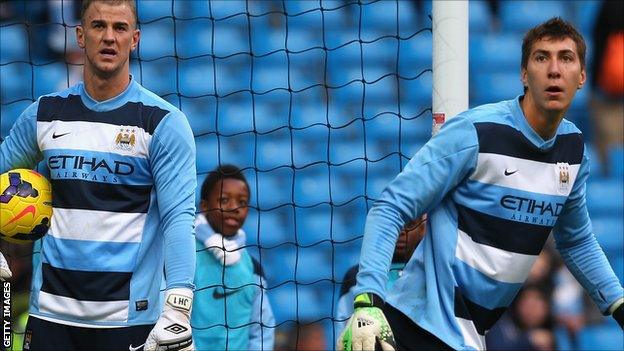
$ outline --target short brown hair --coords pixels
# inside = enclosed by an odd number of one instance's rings
[[[97,2],[101,2],[113,6],[117,6],[125,4],[129,6],[131,10],[135,20],[135,28],[138,24],[138,20],[135,0],[83,0],[82,3],[80,17],[82,25],[84,25],[84,17],[86,12],[92,3]]]
[[[547,38],[561,40],[566,38],[570,38],[575,42],[577,49],[577,53],[579,57],[581,65],[581,68],[585,68],[586,45],[583,37],[576,29],[573,25],[559,17],[554,17],[533,28],[526,33],[523,39],[522,49],[521,68],[526,69],[528,64],[528,59],[531,53],[531,48],[535,42]]]

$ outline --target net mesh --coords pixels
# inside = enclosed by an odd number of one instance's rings
[[[247,234],[247,251],[261,263],[267,281],[261,290],[273,307],[277,324],[265,327],[286,330],[297,324],[318,324],[324,328],[327,347],[334,344],[338,330],[334,326],[338,293],[345,272],[357,262],[367,210],[385,185],[428,138],[431,131],[431,25],[426,8],[419,8],[414,1],[154,1],[138,0],[137,7],[142,39],[130,65],[133,78],[186,113],[196,139],[198,184],[219,164],[233,164],[242,169],[251,187],[250,211],[244,227]],[[23,1],[2,4],[1,43],[1,136],[5,137],[16,118],[38,96],[65,88],[81,79],[81,53],[76,49],[74,35],[79,15],[79,5],[67,0],[50,3]],[[12,267],[27,265],[31,254],[2,242]],[[29,276],[25,273],[14,294],[28,295]],[[232,325],[194,326],[198,328],[238,328]],[[21,303],[13,315],[18,316],[26,306]],[[19,323],[12,324],[19,334]],[[197,290],[214,288],[198,286]]]

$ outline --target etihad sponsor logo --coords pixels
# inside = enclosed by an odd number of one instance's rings
[[[557,202],[543,201],[511,195],[505,195],[500,200],[500,205],[505,208],[514,211],[510,219],[512,220],[541,225],[553,226],[564,207],[564,202]]]
[[[95,157],[86,157],[78,155],[56,155],[48,157],[48,167],[52,170],[56,170],[60,169],[69,171],[76,170],[94,172],[106,172],[112,175],[131,175],[134,171],[134,166],[129,163],[115,160],[111,162],[104,159],[99,159]]]

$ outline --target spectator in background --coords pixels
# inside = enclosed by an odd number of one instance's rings
[[[210,173],[202,185],[200,205],[201,213],[197,215],[195,223],[197,256],[194,282],[196,289],[191,322],[195,344],[198,350],[220,350],[224,349],[239,350],[272,350],[274,343],[274,317],[269,301],[262,287],[266,286],[260,264],[250,256],[244,247],[246,235],[241,228],[247,218],[250,193],[247,181],[240,169],[232,165],[222,165]]]
[[[311,351],[326,350],[328,349],[326,343],[325,331],[321,323],[314,323],[298,322],[292,329],[288,331],[288,341],[284,350]]]
[[[395,281],[401,276],[406,265],[419,243],[425,234],[427,217],[423,214],[419,219],[408,222],[400,233],[396,244],[391,266],[388,275],[387,288],[389,289],[393,286]],[[344,329],[346,322],[353,312],[353,301],[354,297],[353,290],[356,284],[356,276],[358,272],[358,265],[354,265],[346,273],[342,283],[336,315],[337,330]]]
[[[614,146],[622,146],[624,142],[624,18],[624,1],[603,1],[596,21],[593,33],[593,65],[590,77],[593,90],[591,108],[591,114],[593,118],[595,136],[594,140],[603,168],[603,174],[608,174],[611,166],[608,160],[609,149]]]
[[[499,350],[552,350],[555,346],[555,341],[553,333],[553,322],[548,293],[543,290],[541,286],[533,285],[527,285],[520,292],[514,301],[510,309],[492,329],[486,335],[486,341],[488,349]]]

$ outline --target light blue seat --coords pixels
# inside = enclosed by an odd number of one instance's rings
[[[470,36],[469,51],[470,76],[479,75],[485,72],[514,72],[519,78],[521,55],[521,50],[522,36],[517,33],[504,33],[490,34],[476,34]]]
[[[482,74],[471,76],[471,106],[479,105],[489,103],[495,103],[504,100],[509,100],[514,98],[518,95],[523,94],[523,86],[518,73],[492,73],[486,74]]]
[[[174,48],[175,44],[175,40],[163,40],[163,38],[173,38],[173,21],[170,19],[164,19],[155,22],[142,24],[140,28],[141,30],[141,38],[138,49],[138,57],[142,60],[152,60],[166,56],[174,56],[175,52]]]
[[[29,61],[28,54],[28,45],[29,41],[25,24],[15,23],[17,24],[8,25],[0,27],[0,41],[2,44],[2,50],[0,50],[0,63],[5,64],[14,61]]]
[[[321,304],[313,303],[309,301],[318,301],[320,297],[315,289],[304,286],[300,286],[297,290],[290,284],[288,285],[279,287],[274,290],[267,291],[267,293],[274,309],[276,322],[277,324],[292,321],[313,321],[322,318],[322,308]]]
[[[486,1],[479,0],[477,1],[470,1],[468,5],[469,5],[469,23],[470,33],[478,33],[487,32],[491,30],[491,21],[492,23],[491,12]]]
[[[400,79],[399,83],[400,85],[400,92],[403,99],[407,99],[415,104],[423,106],[431,106],[432,96],[432,71],[426,71],[419,76],[408,79]]]
[[[561,1],[504,1],[500,3],[500,17],[502,29],[506,31],[522,33],[535,26],[555,16],[560,16],[564,18],[568,17],[567,6]]]
[[[12,103],[7,105],[3,104],[1,105],[0,114],[1,115],[0,122],[0,136],[3,138],[7,136],[14,123],[25,109],[33,102],[28,100]]]
[[[249,217],[245,224],[248,243],[258,244],[265,248],[273,248],[292,239],[291,228],[288,228],[281,220],[280,216],[271,211],[272,212],[262,212],[253,219]]]
[[[26,63],[11,63],[6,65],[0,65],[0,75],[3,79],[0,79],[0,88],[1,100],[3,104],[22,99],[31,98],[30,87],[31,79],[24,79],[21,77],[31,77],[26,75],[26,72],[30,71],[30,66]]]
[[[198,173],[206,173],[212,171],[219,164],[219,160],[215,157],[211,157],[211,155],[216,155],[215,151],[218,147],[218,142],[215,134],[207,134],[199,137],[195,137],[196,151],[196,167]]]
[[[593,216],[592,221],[592,225],[594,233],[600,245],[605,252],[614,254],[621,251],[624,246],[624,219],[620,217]]]
[[[131,63],[130,70],[134,78],[146,88],[160,96],[167,94],[176,93],[177,76],[176,65],[176,60],[173,58],[163,58],[153,61],[144,61]]]
[[[212,40],[213,30],[213,23],[211,20],[204,18],[197,18],[195,19],[180,20],[176,22],[176,36],[177,44],[175,48],[178,56],[183,59],[196,57],[204,55],[205,56],[213,54]],[[197,3],[202,1],[194,1],[190,3]]]
[[[425,70],[427,69],[431,69],[432,63],[432,34],[428,31],[423,31],[406,40],[401,40],[399,43],[400,47],[399,54],[399,72],[402,77],[409,78],[415,77]]]
[[[613,179],[619,179],[621,184],[624,177],[624,147],[621,145],[617,146],[614,146],[610,148],[608,152],[609,156],[610,167],[609,174]]]
[[[307,284],[315,282],[324,279],[331,279],[332,277],[331,255],[324,250],[320,250],[320,245],[307,248],[303,247],[300,247],[298,252],[297,259],[296,278],[298,283]]]
[[[624,192],[621,179],[601,179],[597,178],[593,179],[591,178],[587,185],[586,193],[587,199],[587,204],[590,215],[621,215],[624,208]]]
[[[316,168],[306,169],[306,172],[301,171],[301,175],[297,175],[295,179],[295,204],[299,206],[313,206],[329,202],[329,182],[327,172],[316,172],[315,169],[320,169],[317,166]],[[321,167],[326,168],[326,166],[322,166]]]
[[[220,22],[214,22],[214,55],[218,57],[225,57],[239,53],[246,53],[250,52],[248,42],[247,34],[243,35],[243,32],[237,28],[237,27]]]
[[[173,16],[171,4],[167,4],[169,5],[164,7],[162,1],[158,0],[138,0],[136,6],[137,4],[137,14],[140,23],[151,22],[164,18],[170,18]],[[176,9],[181,10],[179,7]]]
[[[582,350],[621,350],[624,343],[624,336],[621,329],[612,318],[607,318],[607,322],[599,325],[592,326],[588,326],[582,329],[578,335],[578,342],[577,347]]]
[[[34,95],[39,96],[64,89],[68,87],[68,73],[67,66],[62,63],[53,63],[40,66],[33,66],[34,80]]]
[[[210,59],[192,59],[190,60],[181,61],[179,65],[179,93],[187,97],[193,97],[213,95],[215,94],[215,77],[212,64]],[[177,85],[173,85],[174,88]]]
[[[258,172],[257,175],[258,189],[257,200],[258,206],[262,209],[269,209],[292,203],[292,184],[293,182],[291,169],[278,169],[270,172]]]

